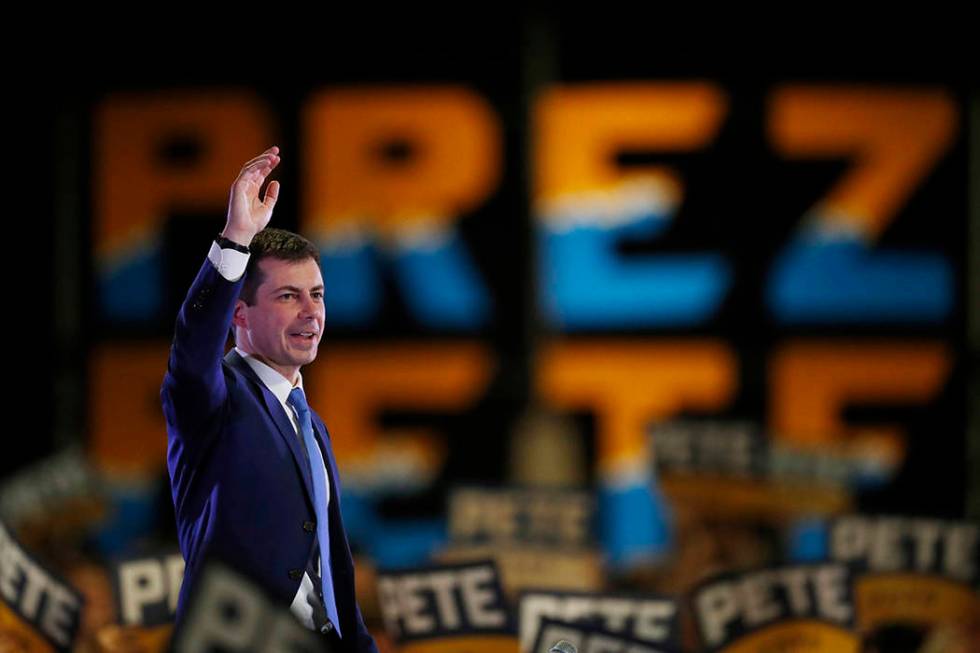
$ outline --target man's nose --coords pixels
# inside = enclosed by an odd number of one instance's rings
[[[301,313],[303,317],[315,317],[322,313],[323,309],[323,304],[309,295],[303,297],[301,308]]]

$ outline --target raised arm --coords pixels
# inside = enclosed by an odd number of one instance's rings
[[[177,316],[175,332],[161,395],[171,441],[180,440],[184,446],[194,448],[196,442],[209,436],[207,425],[216,423],[213,418],[224,403],[227,393],[221,364],[234,309],[243,281],[241,273],[230,279],[225,277],[226,271],[219,271],[214,260],[207,260],[203,265],[191,286]],[[260,198],[261,187],[269,174],[279,163],[278,147],[272,147],[244,165],[231,187],[226,223],[222,236],[247,247],[255,235],[269,223],[278,196],[279,182],[269,182],[264,198]]]

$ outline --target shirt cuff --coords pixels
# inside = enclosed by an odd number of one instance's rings
[[[238,281],[244,274],[250,254],[243,253],[233,249],[221,249],[216,242],[213,242],[209,251],[208,258],[222,277],[229,281],[234,282]]]

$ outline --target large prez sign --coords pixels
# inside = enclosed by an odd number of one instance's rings
[[[157,473],[166,455],[160,415],[143,397],[157,390],[177,305],[226,205],[229,172],[286,133],[283,190],[300,205],[280,211],[275,223],[307,234],[319,247],[325,280],[330,350],[310,372],[310,400],[329,414],[337,457],[365,506],[348,526],[354,540],[383,567],[419,564],[439,541],[421,522],[402,532],[427,546],[398,547],[380,504],[504,464],[503,420],[482,418],[481,409],[526,400],[548,411],[591,415],[600,545],[611,566],[641,565],[672,547],[671,532],[647,461],[648,427],[685,414],[727,419],[744,409],[781,443],[763,461],[773,474],[807,464],[806,473],[851,478],[868,462],[882,480],[899,466],[916,434],[904,408],[918,406],[962,432],[963,417],[938,406],[948,385],[958,392],[955,349],[948,340],[963,325],[959,284],[966,222],[962,99],[947,88],[775,82],[749,90],[706,78],[603,80],[601,53],[589,52],[593,75],[540,86],[531,95],[490,92],[477,80],[431,84],[367,83],[322,71],[285,95],[201,88],[105,93],[93,108],[91,161],[94,332],[99,340],[89,363],[91,451],[102,468]],[[686,456],[689,442],[674,441],[674,453]],[[841,455],[803,456],[796,447]],[[950,452],[954,439],[933,440]]]

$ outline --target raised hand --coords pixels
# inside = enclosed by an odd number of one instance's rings
[[[260,199],[259,195],[261,187],[269,173],[277,166],[280,160],[278,146],[273,146],[245,164],[231,188],[226,225],[222,232],[223,236],[237,243],[247,246],[255,235],[269,223],[279,193],[279,181],[271,181],[267,186],[264,199]]]

